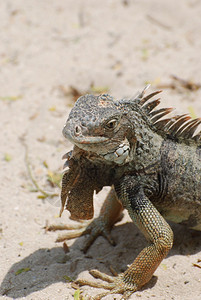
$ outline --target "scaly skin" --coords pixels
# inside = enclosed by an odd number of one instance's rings
[[[72,142],[75,146],[69,161],[69,169],[63,177],[62,190],[62,212],[67,198],[67,207],[74,219],[91,218],[93,211],[93,190],[99,191],[104,185],[114,186],[104,203],[100,216],[96,219],[85,229],[79,229],[75,232],[75,236],[91,233],[91,237],[85,247],[85,252],[99,234],[104,235],[113,244],[109,232],[112,226],[119,217],[123,208],[127,209],[132,220],[142,232],[150,244],[143,249],[128,269],[117,277],[112,277],[96,271],[90,271],[93,276],[108,282],[102,284],[80,280],[76,281],[81,285],[87,284],[96,287],[102,287],[111,290],[95,297],[99,299],[110,293],[122,293],[124,298],[128,297],[150,280],[155,270],[171,248],[173,241],[173,232],[163,217],[178,223],[182,223],[193,229],[201,230],[201,149],[200,134],[193,136],[196,128],[201,123],[200,119],[192,120],[186,115],[160,121],[161,117],[169,113],[171,109],[153,110],[158,105],[159,99],[149,103],[149,99],[159,92],[156,92],[144,98],[145,89],[135,99],[118,101],[107,95],[94,96],[88,95],[79,98],[71,112],[63,130],[64,136]]]

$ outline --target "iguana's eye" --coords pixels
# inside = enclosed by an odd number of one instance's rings
[[[111,130],[115,128],[116,127],[118,122],[117,121],[116,119],[114,119],[110,120],[106,125],[106,128]]]

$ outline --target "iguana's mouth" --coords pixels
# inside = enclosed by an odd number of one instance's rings
[[[96,144],[106,142],[110,139],[102,136],[84,136],[80,134],[77,137],[76,135],[71,133],[66,127],[65,125],[62,132],[65,138],[66,138],[74,144],[78,146],[79,148],[79,145],[85,145]]]
[[[80,139],[78,139],[74,140],[74,143],[85,144],[96,144],[106,142],[110,139],[109,138],[101,137],[84,137],[84,140]]]

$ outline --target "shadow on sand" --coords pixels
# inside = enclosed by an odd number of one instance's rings
[[[124,271],[132,262],[142,248],[146,245],[146,241],[136,227],[132,223],[128,223],[117,226],[113,229],[112,234],[117,243],[115,247],[110,246],[102,237],[98,238],[86,255],[81,251],[81,247],[86,237],[77,238],[70,248],[70,252],[65,254],[62,247],[54,247],[50,249],[40,249],[31,254],[20,261],[11,266],[2,283],[0,289],[1,295],[6,295],[14,299],[26,296],[34,292],[39,291],[52,284],[58,282],[66,282],[66,275],[75,280],[78,277],[79,273],[86,270],[95,269],[111,274],[109,270],[110,265],[119,272]],[[169,256],[181,254],[183,255],[196,253],[201,250],[201,233],[186,229],[182,226],[170,224],[173,228],[175,238],[175,242],[172,250],[170,251]],[[152,280],[142,289],[150,288],[156,283],[157,277],[153,276]]]

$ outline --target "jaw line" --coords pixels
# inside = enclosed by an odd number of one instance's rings
[[[109,141],[109,138],[108,138],[101,136],[85,136],[77,137],[73,136],[70,132],[63,130],[63,133],[64,137],[74,144],[77,145],[85,145],[96,144],[103,143]]]
[[[98,144],[109,141],[109,138],[101,137],[85,137],[84,140],[78,139],[79,140],[74,140],[74,143],[77,143],[75,144],[79,143],[80,145],[85,144],[83,145]]]
[[[65,136],[69,141],[75,145],[76,145],[81,148],[85,145],[88,146],[96,144],[101,144],[106,142],[109,141],[109,138],[101,137],[88,137],[78,138],[74,138],[70,135],[65,135]]]

